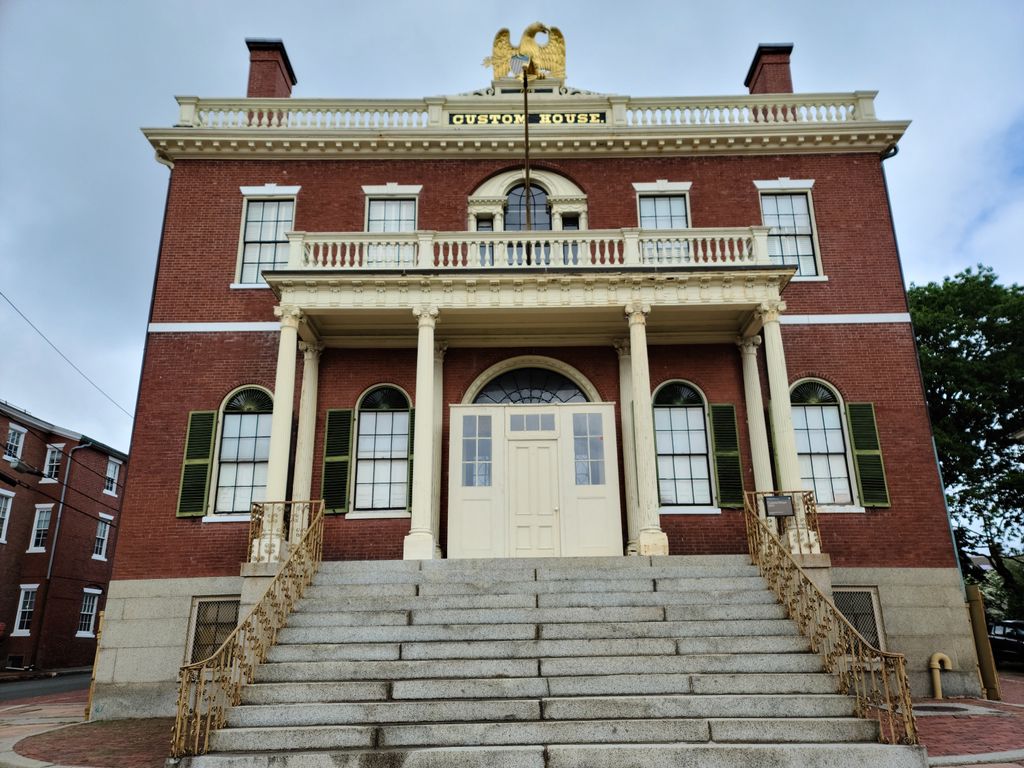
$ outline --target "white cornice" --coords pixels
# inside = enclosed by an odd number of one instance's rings
[[[382,185],[363,185],[362,190],[365,195],[377,197],[418,196],[422,190],[422,185],[403,185],[393,182]]]
[[[756,180],[752,182],[758,190],[768,191],[789,190],[808,190],[812,188],[814,184],[814,179],[792,179],[788,177],[780,177],[775,180]]]
[[[639,192],[656,193],[688,192],[692,186],[692,182],[688,181],[679,181],[671,182],[664,179],[660,179],[654,182],[636,182],[632,185],[635,191]]]
[[[243,196],[248,197],[294,196],[298,194],[302,186],[279,186],[274,183],[269,183],[261,186],[241,186],[240,191]]]

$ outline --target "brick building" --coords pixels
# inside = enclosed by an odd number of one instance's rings
[[[104,607],[117,539],[119,513],[127,471],[127,455],[90,438],[42,420],[0,401],[0,433],[5,439],[0,481],[0,658],[7,667],[59,668],[90,665],[95,655],[98,616]]]
[[[252,41],[247,99],[180,98],[175,127],[144,130],[170,180],[138,407],[125,521],[100,663],[96,711],[101,716],[170,712],[178,666],[207,654],[233,625],[246,578],[274,566],[298,529],[272,517],[249,550],[249,510],[253,500],[326,500],[326,560],[744,553],[744,492],[815,490],[818,524],[799,502],[784,535],[821,573],[843,611],[883,647],[907,654],[915,693],[927,691],[927,658],[938,649],[953,657],[947,692],[977,690],[974,652],[936,466],[882,167],[909,123],[876,117],[873,93],[793,94],[787,45],[760,46],[746,78],[749,94],[730,97],[633,98],[576,91],[555,74],[530,86],[530,188],[523,174],[522,86],[497,70],[492,86],[461,96],[363,102],[290,98],[296,75],[280,42]]]

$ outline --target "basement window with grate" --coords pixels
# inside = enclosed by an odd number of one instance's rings
[[[206,659],[215,652],[237,626],[240,600],[236,598],[219,598],[217,599],[201,599],[196,602],[194,614],[194,626],[191,645],[190,662],[194,663]]]
[[[860,634],[871,644],[877,648],[885,651],[884,637],[879,628],[877,597],[874,591],[870,589],[850,589],[838,587],[833,587],[833,598],[835,605]]]

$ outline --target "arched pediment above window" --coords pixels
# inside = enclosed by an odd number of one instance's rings
[[[468,202],[468,228],[472,231],[481,229],[506,230],[504,223],[507,211],[508,197],[517,187],[522,188],[524,184],[524,170],[517,169],[495,175],[483,182],[470,196]],[[530,172],[531,186],[538,187],[546,194],[550,212],[552,229],[563,230],[563,217],[567,218],[564,228],[587,229],[587,196],[574,182],[559,174],[536,168]],[[486,222],[486,226],[478,226],[478,222]],[[567,221],[572,216],[572,222]]]

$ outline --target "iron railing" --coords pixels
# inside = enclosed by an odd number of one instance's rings
[[[179,688],[177,712],[172,738],[172,757],[203,754],[208,751],[210,734],[224,725],[227,709],[239,703],[242,687],[253,680],[256,667],[263,662],[292,609],[312,580],[322,559],[324,517],[322,501],[305,503],[312,513],[308,528],[297,542],[292,542],[288,557],[259,601],[213,654],[202,661],[182,666],[179,673]]]
[[[859,633],[834,604],[810,579],[768,521],[758,514],[755,494],[748,493],[744,510],[749,551],[753,561],[804,636],[808,638],[814,652],[821,654],[826,671],[837,675],[841,692],[854,697],[856,716],[879,721],[879,740],[884,743],[913,745],[918,743],[918,738],[904,656],[875,648]]]
[[[792,498],[794,507],[794,517],[778,518],[767,517],[767,525],[785,541],[791,542],[798,554],[814,554],[820,551],[820,534],[816,499],[813,491],[776,491],[754,492],[749,491],[745,493],[746,500],[756,511],[759,517],[766,519],[765,498],[772,496],[788,496]]]

